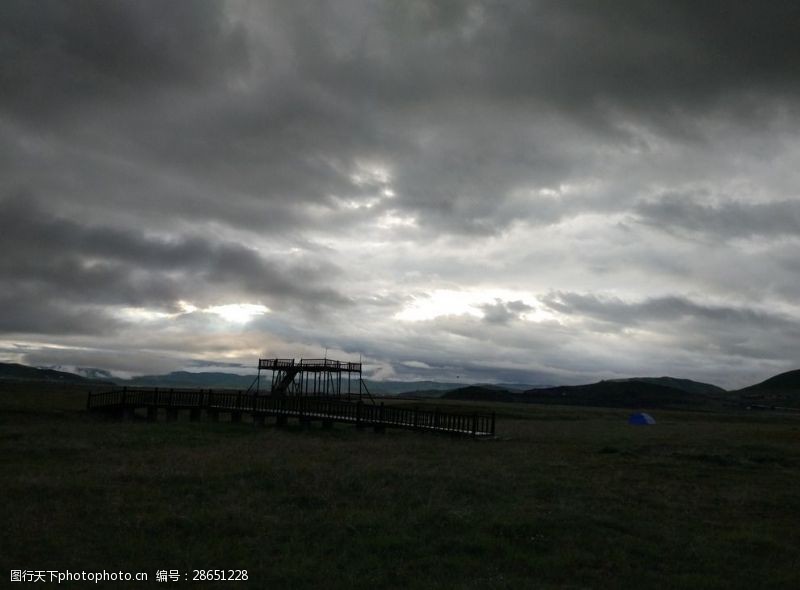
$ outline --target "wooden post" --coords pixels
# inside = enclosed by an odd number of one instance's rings
[[[287,423],[287,416],[285,412],[285,399],[281,398],[278,402],[278,406],[276,420],[276,426],[285,426]]]
[[[373,429],[375,433],[381,433],[385,432],[385,421],[384,402],[381,402],[379,409],[378,421],[374,424]]]

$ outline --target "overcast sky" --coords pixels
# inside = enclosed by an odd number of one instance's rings
[[[2,1],[0,24],[0,359],[38,365],[97,367],[128,374],[215,368],[243,371],[264,356],[364,359],[375,378],[576,383],[616,377],[672,375],[736,388],[800,366],[800,199],[800,3],[790,2],[677,1],[371,1],[302,2]]]

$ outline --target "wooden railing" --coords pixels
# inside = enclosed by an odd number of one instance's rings
[[[294,366],[295,362],[293,358],[291,359],[280,359],[277,358],[273,359],[259,359],[259,369],[283,369],[288,368]]]
[[[293,359],[275,359],[259,359],[259,369],[264,370],[283,370],[294,367],[299,367],[303,370],[326,370],[335,371],[356,372],[360,373],[362,369],[362,363],[356,362],[339,361],[331,359],[300,359],[298,362]]]
[[[87,400],[87,409],[94,411],[126,410],[130,411],[139,408],[156,408],[200,410],[220,412],[251,413],[255,417],[261,415],[296,417],[302,421],[319,420],[330,422],[341,422],[374,427],[392,427],[478,436],[495,436],[495,415],[483,413],[461,413],[441,410],[437,408],[430,410],[413,407],[388,406],[384,404],[374,405],[332,398],[300,397],[278,397],[255,395],[240,391],[225,391],[153,388],[125,388],[97,393],[89,393]]]

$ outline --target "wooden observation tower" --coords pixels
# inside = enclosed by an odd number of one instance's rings
[[[259,359],[258,374],[255,385],[257,395],[263,393],[276,397],[319,397],[349,400],[360,400],[364,396],[372,398],[362,378],[362,362],[346,362],[329,359]],[[270,388],[266,390],[266,375],[262,376],[262,372],[271,372]]]

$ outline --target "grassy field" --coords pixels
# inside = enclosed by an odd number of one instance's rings
[[[84,392],[0,385],[0,513],[3,525],[0,558],[5,583],[11,569],[147,571],[153,587],[156,569],[177,569],[190,574],[195,569],[247,569],[249,582],[182,582],[162,587],[362,588],[800,588],[800,416],[653,412],[659,423],[649,428],[626,425],[627,411],[527,405],[498,404],[498,440],[484,441],[391,430],[381,435],[338,424],[333,430],[267,427],[259,430],[248,424],[114,422],[86,414]],[[144,587],[117,582],[105,584],[73,583],[70,587]]]

